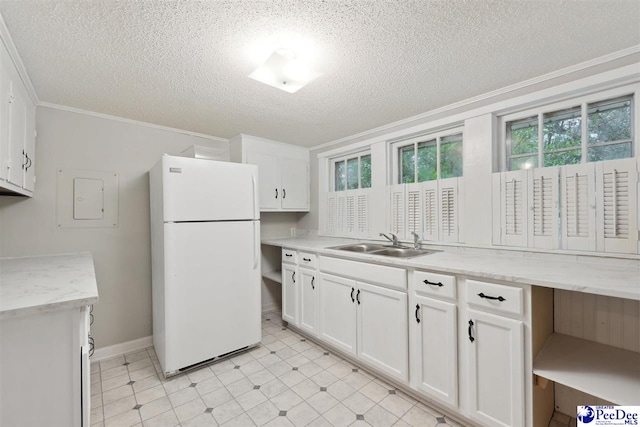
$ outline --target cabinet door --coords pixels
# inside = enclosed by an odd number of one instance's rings
[[[10,109],[11,83],[11,79],[10,67],[14,66],[3,44],[0,42],[0,180],[7,180],[8,172],[9,159],[10,117],[9,113]]]
[[[326,274],[320,274],[320,290],[319,313],[320,317],[319,332],[320,338],[348,353],[355,356],[356,354],[356,305],[355,301],[356,289],[356,282],[352,280],[337,277]]]
[[[297,276],[297,270],[296,266],[283,263],[282,268],[282,319],[294,325],[298,326],[298,286],[297,282],[299,279]]]
[[[13,88],[13,92],[10,105],[10,165],[8,177],[8,181],[16,186],[23,187],[25,156],[24,152],[25,148],[27,131],[27,101],[25,98],[25,93],[21,91],[19,86],[14,80]]]
[[[458,403],[457,348],[457,322],[456,305],[430,298],[417,296],[411,299],[410,309],[413,315],[410,316],[411,330],[410,338],[412,361],[411,371],[412,385],[420,391],[453,407],[457,407]]]
[[[27,114],[26,118],[25,139],[25,155],[28,156],[28,162],[25,157],[26,165],[25,167],[23,189],[33,191],[34,189],[35,163],[35,127],[36,129],[35,120],[35,107],[28,99],[26,112]]]
[[[318,289],[317,287],[318,283],[315,270],[300,268],[299,271],[300,279],[301,283],[299,288],[300,292],[300,327],[305,330],[314,335],[317,335],[318,327],[317,299]]]
[[[389,375],[402,381],[408,381],[408,336],[407,313],[407,297],[406,293],[358,282],[356,297],[357,310],[358,314],[357,331],[358,357]]]
[[[470,416],[487,426],[525,426],[524,395],[524,356],[523,325],[520,321],[468,309],[468,324],[463,326],[467,329],[466,349],[469,359],[469,374],[470,386],[469,390]]]
[[[308,180],[309,176],[309,165],[308,161],[297,159],[280,158],[280,168],[282,195],[282,203],[281,205],[283,209],[298,210],[309,210],[309,184]]]
[[[282,193],[280,187],[280,180],[278,172],[278,157],[272,154],[267,154],[256,152],[247,152],[246,159],[246,163],[253,164],[258,166],[258,178],[259,190],[260,210],[274,210],[280,208]]]

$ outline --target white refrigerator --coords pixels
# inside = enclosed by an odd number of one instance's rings
[[[153,344],[165,377],[234,352],[253,346],[261,341],[261,318],[260,229],[257,178],[257,166],[251,165],[165,155],[150,171],[150,202],[152,261]]]

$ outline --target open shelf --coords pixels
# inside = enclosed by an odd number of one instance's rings
[[[634,352],[565,335],[553,333],[549,338],[534,362],[533,373],[553,381],[620,405],[636,405],[640,398],[640,353]]]
[[[279,271],[265,272],[261,275],[265,278],[275,282],[280,283],[282,282],[282,274],[281,270],[277,270]]]

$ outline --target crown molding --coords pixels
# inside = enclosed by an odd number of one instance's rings
[[[65,106],[57,104],[45,102],[39,102],[37,106],[60,110],[94,117],[136,125],[150,128],[169,132],[192,136],[217,142],[222,142],[229,143],[228,139],[213,136],[189,131],[180,129],[163,126],[146,122],[134,120],[106,114],[94,112],[77,108]]]
[[[389,130],[405,125],[411,125],[417,122],[423,122],[429,118],[436,117],[451,111],[458,110],[465,107],[472,108],[474,104],[496,98],[506,94],[538,85],[545,82],[598,66],[616,61],[629,56],[635,55],[640,53],[640,45],[636,45],[631,47],[545,74],[489,92],[413,116],[393,122],[355,134],[314,146],[310,147],[311,151],[323,150],[332,146],[362,139]]]

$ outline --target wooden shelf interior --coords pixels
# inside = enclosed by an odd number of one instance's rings
[[[550,337],[534,362],[533,373],[539,376],[620,405],[636,405],[640,400],[640,353],[635,352],[565,335],[554,333]]]
[[[262,274],[262,278],[263,277],[277,283],[282,283],[282,274],[281,270],[277,270],[279,271],[265,272]]]

